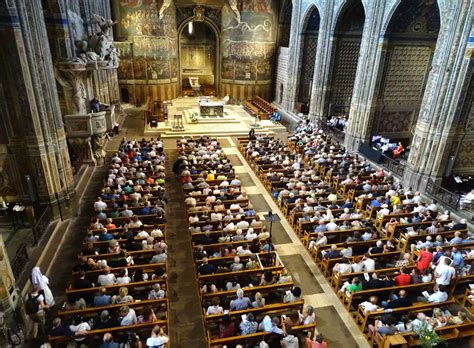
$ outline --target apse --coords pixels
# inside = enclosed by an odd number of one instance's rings
[[[202,93],[206,95],[215,95],[215,91],[217,58],[216,54],[218,42],[216,35],[210,26],[205,22],[191,21],[181,29],[179,38],[180,50],[180,68],[182,89],[183,95],[195,95],[190,81],[194,79],[197,84],[201,86]]]

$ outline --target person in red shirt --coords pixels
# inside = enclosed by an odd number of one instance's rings
[[[406,268],[404,267],[402,267],[401,272],[399,275],[394,278],[394,279],[396,286],[402,286],[409,285],[411,282],[411,277],[408,273],[407,275]]]
[[[428,268],[433,258],[433,254],[429,251],[427,249],[429,248],[425,247],[420,250],[419,255],[417,261],[417,267],[420,271],[422,274],[424,270]]]

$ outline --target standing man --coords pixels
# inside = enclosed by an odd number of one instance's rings
[[[38,336],[39,332],[41,336],[45,334],[45,309],[48,309],[50,306],[45,303],[45,299],[38,284],[36,284],[33,291],[26,296],[25,301],[25,310],[28,315],[33,322],[31,329],[31,337],[35,340]]]

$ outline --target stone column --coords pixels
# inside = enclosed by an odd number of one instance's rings
[[[315,65],[309,114],[310,118],[316,118],[321,119],[324,115],[325,106],[327,98],[327,93],[331,70],[331,61],[334,57],[333,46],[333,37],[332,32],[336,18],[334,18],[338,6],[335,5],[333,0],[324,1],[324,6],[320,14],[321,21],[319,30]]]
[[[49,46],[41,1],[17,0],[0,0],[0,15],[3,19],[0,23],[0,36],[2,41],[0,47],[0,57],[2,61],[0,68],[0,81],[5,99],[1,106],[3,114],[11,157],[17,162],[21,179],[28,175],[34,180],[39,202],[52,205],[54,213],[60,213],[59,209],[69,198],[73,192],[73,181],[66,140],[59,104]],[[27,192],[26,180],[20,180],[23,192]]]
[[[428,79],[408,160],[408,166],[404,178],[406,184],[418,189],[425,189],[429,177],[434,180],[441,179],[444,173],[457,127],[459,115],[466,90],[465,86],[471,78],[472,70],[471,60],[472,54],[472,48],[468,48],[468,43],[472,26],[472,18],[474,10],[474,4],[469,0],[453,0],[444,2],[440,7],[441,17],[441,27],[433,59],[432,66]]]
[[[303,14],[301,12],[302,5],[300,0],[295,0],[293,4],[290,35],[289,46],[289,50],[290,54],[288,60],[288,80],[283,92],[283,98],[282,105],[285,110],[289,112],[294,112],[295,107],[298,78],[299,65],[301,52],[301,33],[304,22],[304,18],[302,19]]]
[[[385,59],[386,47],[384,39],[380,37],[383,23],[383,18],[386,2],[384,1],[377,1],[375,2],[369,2],[364,27],[354,88],[351,103],[347,133],[345,137],[345,146],[352,150],[357,150],[359,143],[369,141],[373,121],[375,114],[380,85],[383,69],[383,63]]]

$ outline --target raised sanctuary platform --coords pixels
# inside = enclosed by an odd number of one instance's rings
[[[189,135],[200,135],[205,134],[211,136],[238,136],[247,135],[255,122],[255,118],[251,116],[239,105],[223,105],[223,115],[201,115],[201,106],[198,99],[193,97],[185,97],[172,100],[173,105],[169,107],[168,123],[159,122],[157,128],[151,128],[148,124],[145,128],[145,136],[155,136],[159,134],[164,138],[168,138]],[[280,124],[276,124],[269,120],[262,120],[259,127],[255,127],[256,132],[282,133],[286,131],[286,128]],[[173,130],[174,115],[181,115],[182,127],[176,127]],[[221,101],[216,98],[212,98],[207,103],[217,104]]]

